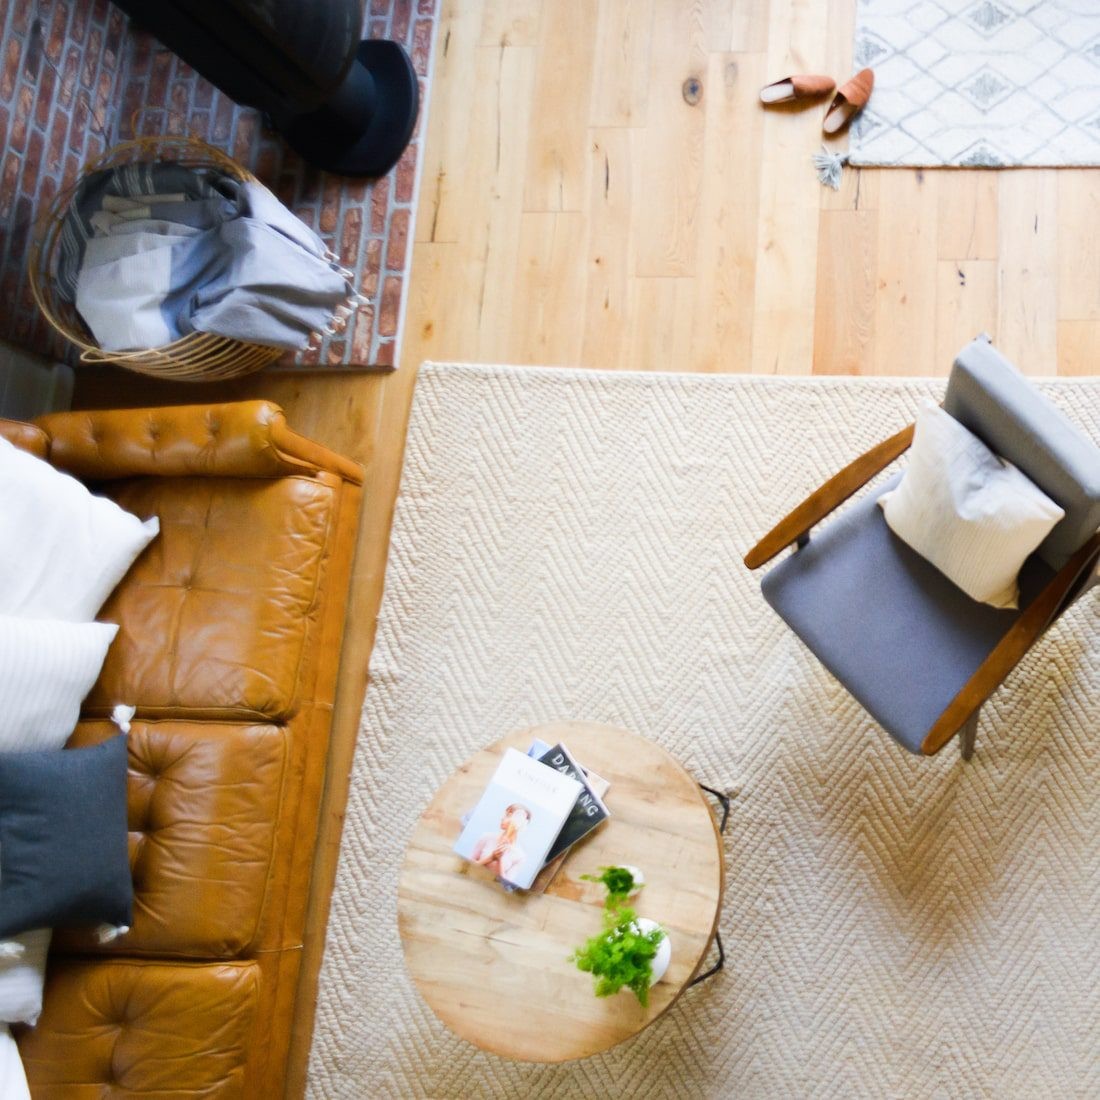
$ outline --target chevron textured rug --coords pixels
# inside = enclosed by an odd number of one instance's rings
[[[973,763],[964,767],[953,744],[933,760],[909,757],[870,721],[767,608],[739,558],[755,537],[828,474],[911,418],[919,398],[940,393],[937,382],[881,380],[790,380],[428,365],[420,374],[331,918],[311,1068],[312,1098],[623,1097],[1051,1097],[1100,1095],[1100,602],[1091,597],[1067,613],[986,709]],[[703,781],[733,791],[723,916],[727,969],[685,996],[649,1030],[606,1055],[556,1067],[512,1063],[483,1054],[447,1033],[405,976],[396,925],[395,884],[405,839],[435,786],[476,747],[516,728],[567,716],[631,727],[670,749]],[[1100,381],[1044,383],[1054,399],[1100,440]]]

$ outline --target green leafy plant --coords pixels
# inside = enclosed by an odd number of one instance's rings
[[[599,867],[599,875],[581,875],[582,879],[603,884],[607,891],[603,916],[603,930],[574,951],[570,958],[581,971],[592,973],[595,980],[595,994],[600,997],[612,996],[626,986],[634,993],[641,1005],[646,1006],[653,972],[653,961],[666,934],[659,926],[645,933],[639,927],[635,910],[624,906],[629,897],[640,886],[631,870],[620,866]]]
[[[641,932],[636,922],[636,913],[630,909],[609,906],[604,912],[604,929],[575,950],[570,958],[581,971],[592,973],[595,980],[595,993],[599,998],[613,995],[625,987],[633,992],[642,1006],[647,1006],[653,960],[666,933],[660,926],[648,932]]]
[[[597,875],[580,875],[583,880],[602,883],[606,887],[608,894],[605,904],[608,909],[618,909],[624,903],[635,890],[635,879],[631,871],[620,866],[599,867],[601,874]]]

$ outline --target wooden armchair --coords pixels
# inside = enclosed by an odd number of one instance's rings
[[[982,338],[967,346],[955,362],[944,403],[945,409],[1026,474],[1065,509],[1066,515],[1025,565],[1020,577],[1020,610],[1000,610],[975,602],[891,533],[876,502],[899,478],[866,495],[811,540],[810,531],[907,450],[914,436],[911,424],[849,464],[785,517],[749,551],[744,560],[749,569],[759,568],[793,545],[796,551],[763,577],[764,597],[827,667],[895,739],[910,751],[932,756],[958,732],[963,758],[971,759],[981,706],[1055,619],[1096,581],[1100,554],[1100,450]]]

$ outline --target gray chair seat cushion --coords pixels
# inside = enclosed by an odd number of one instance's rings
[[[769,603],[829,670],[900,744],[918,754],[927,731],[1020,615],[1022,611],[1000,610],[975,602],[889,530],[876,499],[900,479],[900,475],[815,532],[809,544],[781,561],[764,577],[761,590]],[[1033,554],[1020,574],[1021,609],[1025,608],[1053,575],[1051,567]]]

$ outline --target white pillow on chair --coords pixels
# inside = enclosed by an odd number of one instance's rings
[[[83,484],[0,437],[0,614],[31,618],[86,622],[93,619],[138,555],[159,531],[159,521],[154,517],[143,522],[108,499],[92,495]]]
[[[1018,608],[1018,576],[1023,564],[1066,513],[1017,468],[991,451],[981,440],[937,405],[927,402],[919,410],[909,464],[898,486],[878,499],[888,525],[895,534],[975,600],[1000,608]]]

